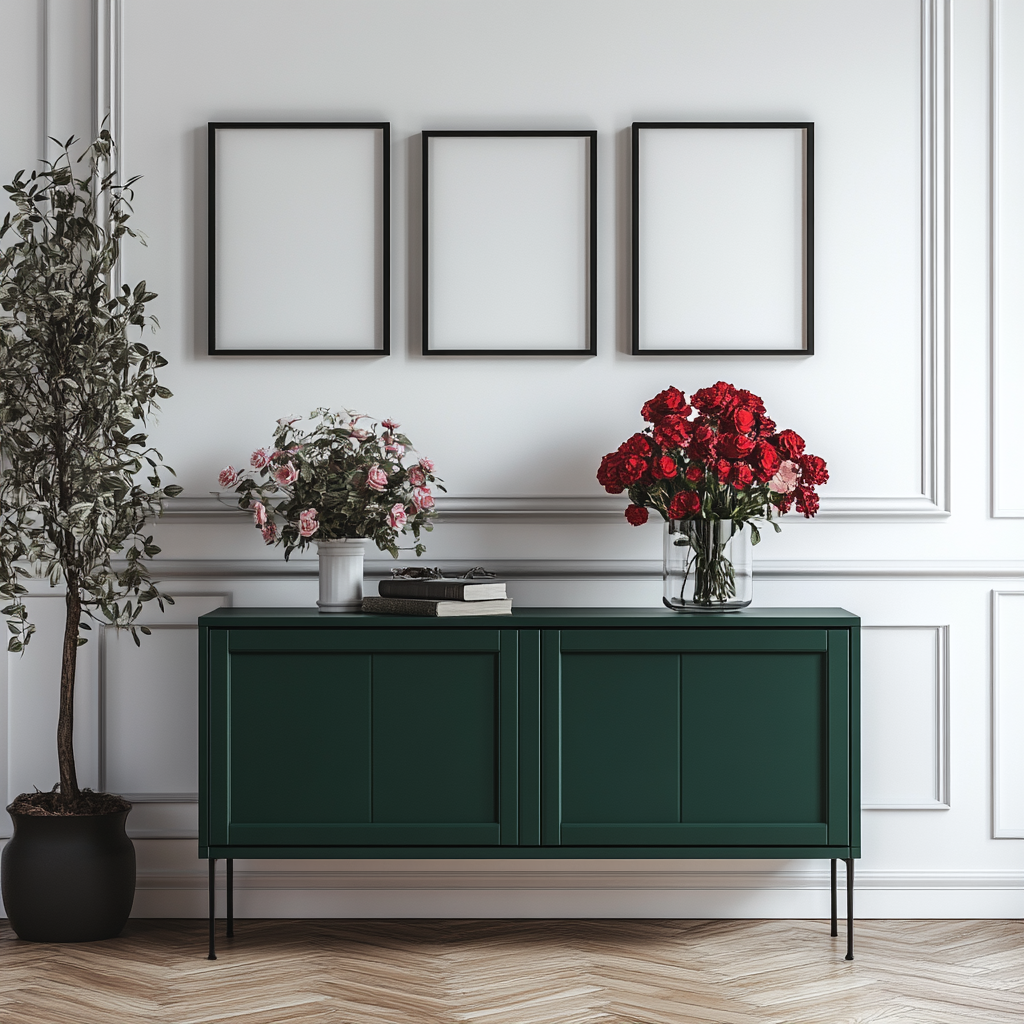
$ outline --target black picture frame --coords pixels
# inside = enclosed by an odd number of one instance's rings
[[[594,356],[597,348],[597,130],[424,130],[421,135],[422,185],[422,222],[421,287],[422,317],[421,326],[422,354],[426,356]],[[585,283],[585,294],[580,313],[582,346],[565,348],[516,346],[466,348],[444,347],[436,342],[432,345],[431,317],[432,313],[431,256],[431,141],[452,138],[468,139],[577,138],[586,140],[586,159],[581,186],[585,191],[585,210],[582,229],[585,235],[581,247],[586,264],[582,269],[582,279]]]
[[[223,122],[208,122],[208,353],[213,356],[385,356],[390,353],[390,122],[294,121]],[[297,337],[294,343],[275,347],[271,344],[249,344],[227,341],[220,318],[227,312],[224,307],[231,299],[222,297],[218,275],[218,140],[220,133],[232,130],[295,130],[356,131],[376,133],[371,179],[373,192],[372,256],[373,296],[368,307],[373,323],[373,337],[367,345],[349,344],[332,347],[330,343],[314,345]],[[330,231],[330,227],[318,222],[317,229]],[[315,187],[321,190],[328,186],[320,180]],[[366,202],[363,195],[353,209]],[[315,207],[315,194],[310,194],[311,205]]]
[[[712,356],[812,355],[814,351],[814,122],[682,122],[633,122],[631,134],[631,219],[632,223],[631,256],[632,313],[631,320],[631,351],[634,356],[673,356],[677,355]],[[801,344],[784,347],[761,347],[706,345],[681,345],[677,347],[645,347],[642,322],[643,300],[642,233],[645,221],[641,192],[641,132],[667,130],[786,130],[799,132],[802,137],[802,180],[800,184],[802,202],[800,239],[802,243],[799,273],[802,296],[800,316],[801,324]]]

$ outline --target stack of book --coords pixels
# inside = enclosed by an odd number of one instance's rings
[[[389,579],[379,582],[379,597],[365,597],[362,604],[362,611],[381,614],[431,616],[438,617],[511,614],[512,600],[506,596],[506,585],[504,581],[472,579]]]

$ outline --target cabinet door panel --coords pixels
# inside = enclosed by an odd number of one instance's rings
[[[825,675],[822,655],[801,653],[718,654],[684,655],[682,659],[682,821],[688,823],[824,823],[827,792],[827,737]]]
[[[213,631],[212,647],[223,652],[225,671],[215,673],[210,685],[209,729],[228,757],[212,761],[209,776],[211,807],[216,813],[208,831],[213,842],[231,845],[396,846],[516,844],[518,836],[518,737],[517,634],[510,632],[482,631],[422,631],[420,649],[412,651],[413,631],[403,631],[403,643],[391,648],[387,631],[361,631],[343,644],[311,644],[303,651],[300,630],[267,630],[259,637],[228,645],[219,641],[222,631]]]
[[[564,658],[562,678],[562,822],[679,822],[679,656],[664,654],[577,654]]]
[[[234,655],[230,685],[230,801],[232,822],[325,823],[370,822],[370,659],[369,655],[307,654]],[[334,785],[324,786],[324,780],[334,780]]]
[[[469,823],[496,822],[497,738],[496,734],[497,670],[496,657],[486,654],[376,654],[373,659],[373,821],[383,823],[460,822]]]
[[[587,846],[821,846],[848,841],[846,796],[849,780],[849,682],[844,632],[721,629],[717,630],[564,632],[545,634],[543,667],[544,845]],[[668,642],[672,633],[686,637],[674,650]]]

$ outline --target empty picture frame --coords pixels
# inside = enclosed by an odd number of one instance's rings
[[[423,131],[422,140],[422,347],[424,355],[595,355],[596,345],[596,131]]]
[[[390,262],[389,253],[389,182],[390,128],[388,122],[209,122],[209,351],[211,355],[381,355],[389,353]]]
[[[813,350],[813,122],[774,123],[633,122],[632,131],[632,353],[640,355],[712,354],[716,355],[811,354]]]

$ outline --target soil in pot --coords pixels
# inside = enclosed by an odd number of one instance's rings
[[[84,791],[68,813],[58,793],[22,794],[7,808],[15,824],[14,835],[3,850],[0,880],[4,904],[11,926],[19,938],[32,941],[57,942],[90,941],[115,937],[124,929],[134,900],[136,869],[134,846],[125,831],[125,820],[132,805],[118,796]]]

